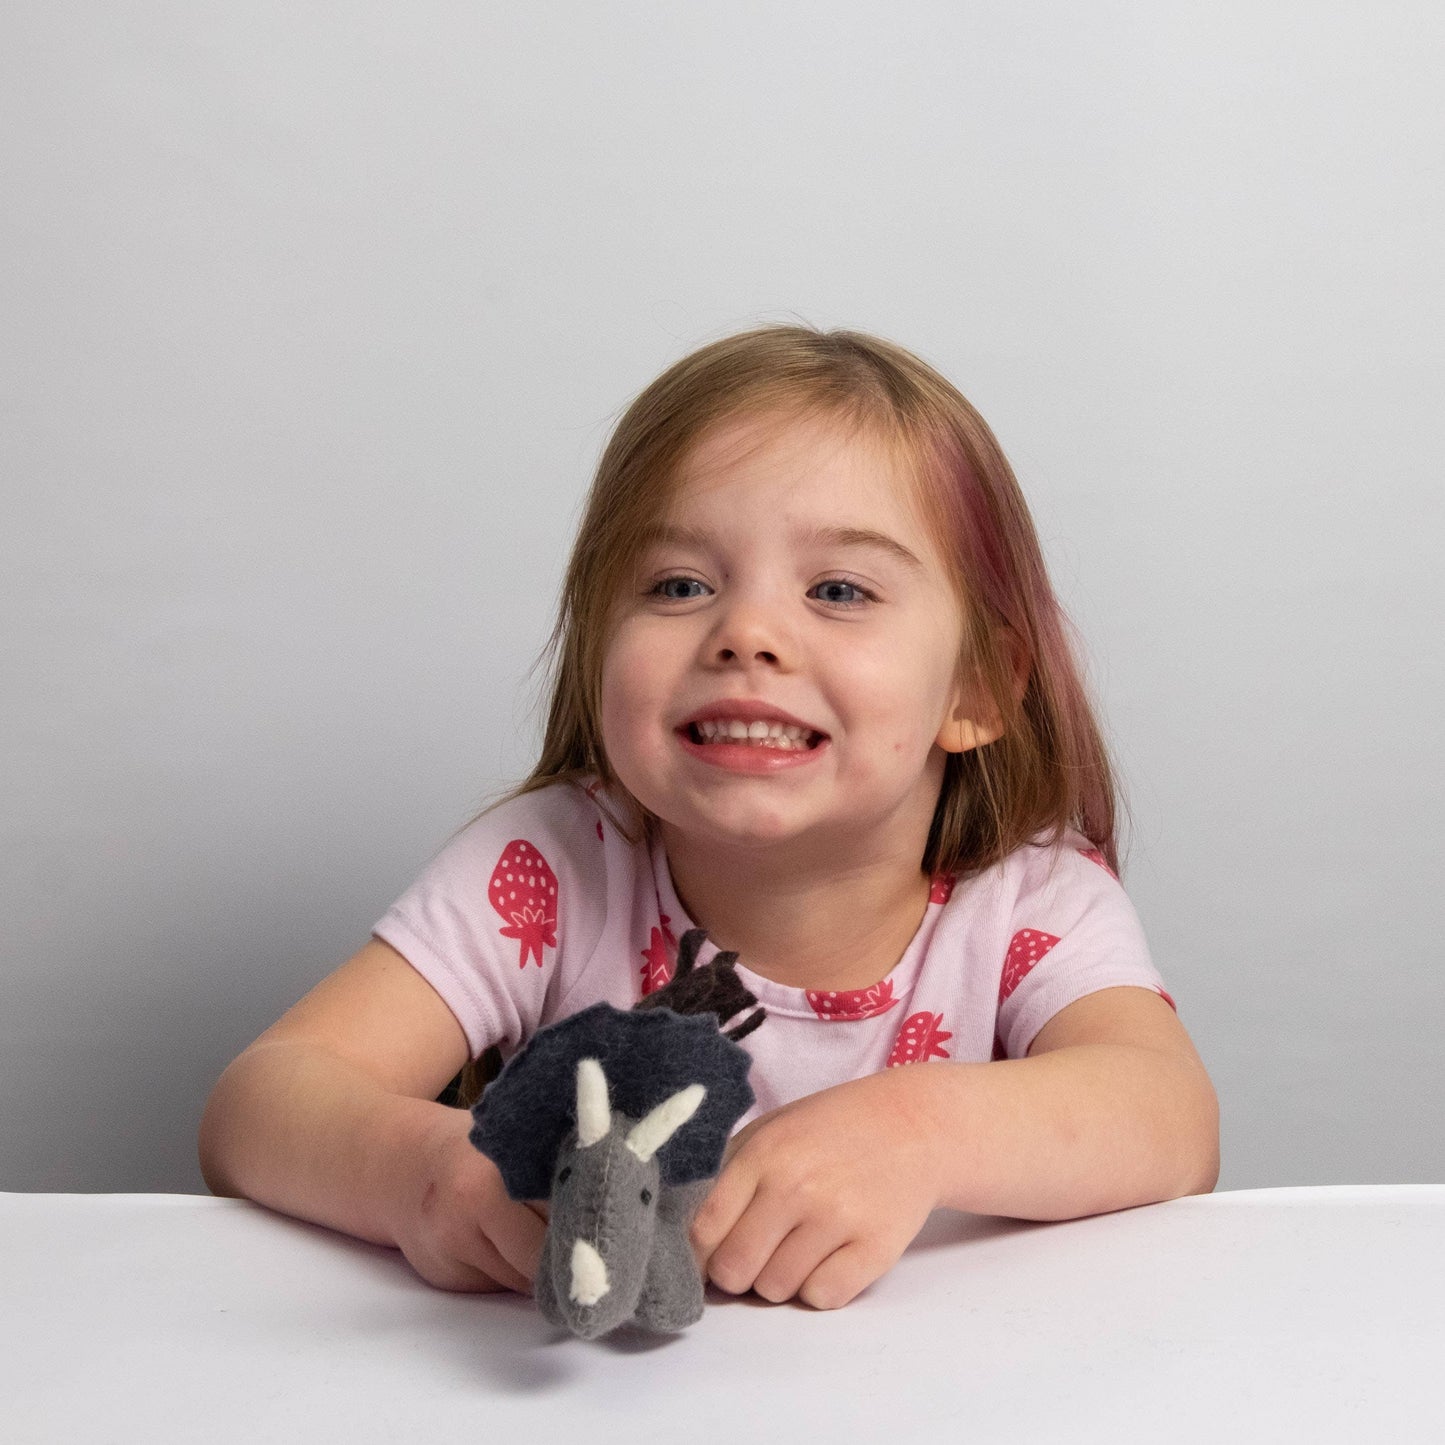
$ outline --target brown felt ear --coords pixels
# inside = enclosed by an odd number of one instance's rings
[[[673,977],[681,977],[689,973],[693,968],[702,945],[706,938],[706,930],[699,928],[687,930],[680,941]]]

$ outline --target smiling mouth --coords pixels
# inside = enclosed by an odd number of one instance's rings
[[[819,732],[808,732],[800,736],[790,736],[788,732],[771,732],[766,736],[756,738],[718,733],[709,736],[704,734],[697,723],[690,723],[680,730],[696,745],[703,746],[726,744],[757,749],[772,749],[784,751],[804,751],[816,749],[826,739],[826,734]],[[791,733],[799,733],[799,729],[790,729]]]

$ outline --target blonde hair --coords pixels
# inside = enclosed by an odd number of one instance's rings
[[[753,417],[828,418],[883,445],[914,483],[916,502],[950,571],[965,622],[961,665],[983,684],[1005,729],[994,742],[947,756],[944,778],[920,866],[930,874],[967,875],[987,868],[1041,833],[1053,844],[1069,826],[1086,836],[1117,875],[1116,780],[1069,634],[1074,630],[1052,590],[1031,516],[1008,461],[987,423],[961,393],[934,369],[898,345],[857,331],[774,324],[712,342],[672,365],[636,397],[618,422],[600,460],[566,570],[555,627],[534,666],[549,663],[547,720],[540,758],[526,779],[492,800],[463,827],[505,802],[556,783],[595,775],[625,812],[614,824],[634,845],[650,835],[656,820],[611,771],[599,729],[601,676],[616,606],[637,566],[649,532],[667,512],[686,460],[705,432],[720,422]]]

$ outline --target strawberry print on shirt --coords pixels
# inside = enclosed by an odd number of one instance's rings
[[[489,900],[506,925],[499,930],[503,937],[520,940],[519,966],[524,969],[533,955],[538,968],[542,967],[544,946],[556,949],[557,879],[542,854],[526,840],[514,839],[507,844],[492,874],[488,891]]]
[[[893,1067],[916,1062],[925,1062],[932,1058],[950,1058],[948,1051],[942,1047],[943,1042],[953,1037],[952,1033],[942,1030],[943,1015],[924,1011],[912,1015],[906,1019],[896,1039],[885,1067]]]
[[[807,1001],[819,1018],[829,1021],[847,1022],[860,1021],[880,1016],[895,1007],[899,1001],[893,994],[893,984],[886,978],[869,988],[842,992],[806,990]]]
[[[1084,857],[1102,867],[1115,881],[1119,881],[1118,876],[1107,862],[1099,849],[1095,847],[1081,848],[1076,850]]]
[[[665,914],[659,914],[659,925],[652,927],[649,946],[642,951],[644,962],[641,970],[642,980],[641,990],[644,997],[662,988],[671,980],[675,967],[677,940],[668,927],[671,918]]]
[[[918,880],[929,902],[904,964],[869,988],[786,987],[769,979],[747,980],[768,1007],[764,1023],[745,1038],[756,1117],[842,1082],[913,1063],[968,1062],[1023,1055],[1043,1025],[1076,999],[1126,984],[1164,992],[1166,984],[1152,965],[1140,922],[1122,886],[1090,854],[1096,845],[1074,828],[1057,841],[1043,835],[974,876],[941,867]],[[588,796],[590,777],[539,788],[498,805],[449,840],[372,928],[434,986],[463,1028],[473,1058],[495,1045],[506,1055],[553,1022],[598,1003],[629,1004],[675,977],[677,943],[688,922],[657,839],[631,837],[613,824],[603,788]]]
[[[1010,996],[1019,983],[1046,954],[1060,941],[1059,937],[1039,930],[1024,929],[1016,932],[1010,942],[1000,981],[999,996],[1000,1004]]]
[[[596,796],[601,787],[600,780],[596,780],[585,787],[585,794],[588,799],[595,802]],[[601,819],[596,819],[595,824],[596,835],[599,841],[605,841],[605,837]]]

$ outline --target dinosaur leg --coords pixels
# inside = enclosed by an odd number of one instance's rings
[[[545,1239],[533,1285],[534,1298],[544,1318],[553,1325],[565,1329],[571,1329],[570,1325],[560,1306],[557,1293],[557,1253],[550,1230]]]
[[[688,1233],[693,1215],[713,1184],[710,1179],[668,1190],[660,1204],[653,1247],[634,1319],[640,1325],[659,1332],[676,1332],[698,1321],[704,1310],[704,1285]]]

